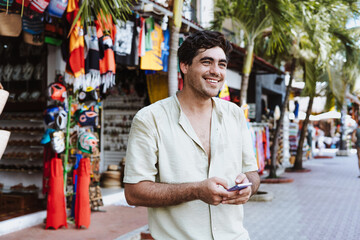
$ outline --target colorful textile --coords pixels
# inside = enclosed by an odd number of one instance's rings
[[[64,186],[63,171],[62,160],[59,158],[51,158],[51,171],[49,185],[49,191],[47,199],[47,212],[46,225],[46,229],[51,228],[57,229],[63,226],[67,228],[66,211],[65,201]]]
[[[258,166],[259,170],[258,170],[260,174],[262,174],[265,167],[264,147],[262,135],[262,130],[258,130],[256,133],[257,149],[257,156]]]
[[[75,210],[76,198],[77,184],[78,170],[81,158],[82,158],[82,155],[80,154],[76,154],[76,162],[74,166],[73,167],[73,193],[72,202],[71,215],[74,219],[75,217]]]
[[[84,47],[84,32],[80,20],[78,20],[75,25],[70,35],[69,46],[69,57],[67,69],[68,74],[65,79],[68,84],[74,84],[74,93],[81,88],[81,83],[83,80],[85,72]],[[72,24],[74,20],[79,9],[78,0],[69,0],[68,5],[66,16],[67,21]]]
[[[145,51],[148,51],[153,50],[153,41],[152,32],[154,31],[155,27],[155,22],[153,18],[151,17],[150,17],[145,20]]]
[[[163,67],[163,71],[166,72],[168,72],[168,61],[170,46],[169,47],[170,41],[170,31],[168,30],[164,31],[163,30],[163,35],[164,39],[161,46],[162,50],[161,55],[161,59]]]
[[[56,154],[55,153],[50,146],[51,145],[46,145],[44,146],[43,157],[43,184],[42,192],[43,194],[47,194],[49,191],[49,184],[51,173],[51,159],[53,159],[54,158]],[[49,143],[50,141],[50,136],[49,138]]]
[[[84,38],[86,47],[85,50],[85,81],[82,85],[82,89],[85,90],[89,87],[95,89],[99,87],[101,83],[100,73],[99,60],[100,62],[99,44],[97,36],[97,31],[95,26],[88,26],[87,31],[87,33]]]
[[[143,57],[144,56],[146,51],[145,48],[145,19],[141,17],[140,18],[140,24],[139,22],[140,27],[139,38],[138,49],[138,53],[139,57]]]
[[[228,86],[225,82],[224,84],[220,91],[218,95],[219,98],[227,101],[230,101],[230,95]]]
[[[49,12],[50,16],[57,17],[57,18],[61,18],[65,11],[67,7],[68,1],[69,0],[50,0],[49,7],[48,5],[47,11]]]
[[[163,41],[163,33],[161,28],[160,25],[159,25],[155,23],[154,31],[152,31],[151,36],[152,46],[152,50],[146,51],[145,56],[141,57],[141,61],[140,68],[143,70],[154,70],[158,71],[163,70],[163,65],[161,59],[161,44]]]
[[[146,75],[147,83],[148,94],[150,101],[150,103],[153,103],[159,100],[164,99],[168,97],[168,81],[167,76],[163,74],[157,73],[157,74]]]
[[[22,20],[22,29],[27,32],[34,35],[42,33],[44,30],[44,23],[40,17],[34,17],[36,16],[31,17],[23,15]]]
[[[113,46],[116,33],[116,27],[113,23],[111,16],[108,16],[108,20],[101,19],[100,17],[95,21],[96,25],[98,41],[99,41],[100,57],[99,66],[101,78],[102,93],[106,93],[108,89],[115,85],[115,76],[116,70],[115,57],[113,49]]]
[[[90,173],[90,159],[88,158],[82,158],[80,161],[78,172],[77,183],[77,187],[75,209],[75,224],[78,229],[82,226],[88,228],[90,224],[90,212],[91,214],[90,208],[89,195]]]
[[[30,9],[34,11],[39,13],[43,13],[49,4],[50,0],[32,0],[30,3]]]

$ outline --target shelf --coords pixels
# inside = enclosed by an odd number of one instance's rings
[[[18,173],[23,173],[32,174],[37,173],[41,173],[43,172],[42,168],[41,170],[29,170],[13,169],[0,169],[0,172]]]
[[[5,106],[3,111],[6,112],[43,112],[46,107],[46,103],[45,101],[23,102],[10,102],[8,101]]]

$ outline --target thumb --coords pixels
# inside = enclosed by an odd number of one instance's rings
[[[242,173],[240,174],[236,177],[235,183],[237,184],[244,183],[248,182],[248,179],[247,179],[245,174]]]

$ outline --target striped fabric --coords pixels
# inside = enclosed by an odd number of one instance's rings
[[[31,34],[39,34],[43,32],[44,30],[44,22],[42,22],[41,18],[38,18],[34,17],[30,19],[30,18],[24,15],[22,19],[22,26],[23,30]]]
[[[35,0],[31,1],[30,5],[30,9],[34,11],[39,13],[43,13],[48,5],[49,5],[50,0]]]
[[[0,6],[5,6],[6,8],[6,6],[10,7],[12,5],[13,1],[14,0],[0,0]]]

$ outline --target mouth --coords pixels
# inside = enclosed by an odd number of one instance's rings
[[[211,84],[216,84],[220,82],[220,80],[211,78],[204,78],[205,80]]]

